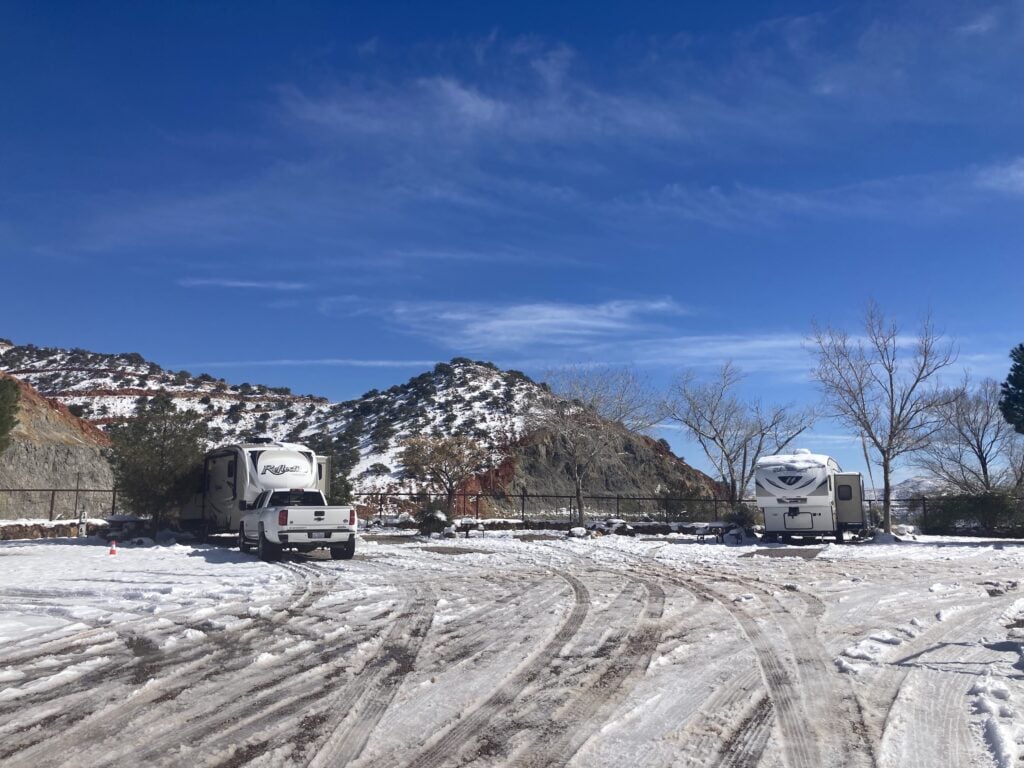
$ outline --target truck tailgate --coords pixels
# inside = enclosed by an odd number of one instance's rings
[[[351,507],[326,506],[324,507],[290,507],[278,513],[282,515],[286,514],[287,522],[280,527],[291,530],[317,530],[344,527],[355,527],[354,513]]]

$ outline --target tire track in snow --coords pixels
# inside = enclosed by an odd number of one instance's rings
[[[635,621],[627,628],[611,636],[596,654],[599,658],[606,653],[610,658],[597,666],[595,673],[588,674],[589,681],[578,686],[582,691],[560,707],[549,719],[542,739],[537,739],[530,748],[515,755],[512,761],[516,766],[539,766],[562,765],[570,760],[595,731],[600,729],[608,715],[623,698],[626,681],[644,674],[658,646],[662,632],[660,621],[664,613],[665,591],[658,583],[616,572],[643,587],[645,595],[644,604]]]
[[[546,586],[541,577],[525,585],[517,585],[517,589],[496,600],[490,605],[486,605],[458,618],[451,627],[440,629],[434,644],[435,648],[434,664],[443,668],[470,660],[474,654],[481,646],[478,641],[494,630],[488,622],[490,617],[508,615],[511,605],[528,596],[533,609],[543,608],[556,599],[556,595],[548,594],[541,597],[538,591]]]
[[[882,753],[891,761],[912,768],[960,767],[971,763],[986,746],[971,733],[968,691],[1001,655],[980,644],[984,619],[1002,614],[1004,604],[1012,604],[1014,597],[1009,596],[954,615],[956,621],[936,632],[926,632],[901,646],[901,657],[883,666],[880,677],[888,678],[890,690],[893,683],[897,685],[887,711],[881,741]],[[933,729],[905,728],[906,723],[922,720],[937,726]],[[937,731],[946,737],[938,740],[933,736]]]
[[[691,591],[717,603],[733,616],[753,646],[781,728],[789,741],[794,741],[791,760],[821,760],[820,749],[825,744],[831,750],[825,761],[831,765],[856,766],[878,766],[877,750],[866,723],[862,705],[850,681],[835,670],[832,660],[817,637],[817,621],[825,615],[825,603],[819,598],[790,584],[776,584],[758,575],[732,575],[699,566],[684,573],[656,563],[655,568],[660,575]],[[729,584],[746,593],[747,601],[737,602],[712,587],[708,582]],[[793,596],[805,604],[807,617],[795,614],[779,597],[779,593]],[[746,602],[760,605],[753,616],[745,606]],[[811,700],[817,716],[811,719],[806,711]],[[780,660],[792,656],[792,661],[783,665]],[[822,725],[829,729],[823,733],[817,732]],[[764,630],[758,623],[758,617],[765,622]],[[775,640],[780,630],[784,641]],[[822,718],[820,709],[831,713]]]
[[[818,768],[822,765],[819,745],[809,730],[809,724],[813,722],[803,702],[797,675],[784,664],[779,650],[753,617],[707,585],[686,574],[667,572],[666,576],[697,596],[721,606],[732,615],[753,647],[783,735],[783,751],[789,768]]]
[[[133,615],[132,618],[115,620],[109,616],[99,620],[90,620],[72,617],[71,622],[79,624],[87,624],[85,628],[68,633],[66,627],[51,629],[23,637],[0,652],[0,664],[26,663],[36,659],[64,652],[72,652],[81,647],[87,647],[104,634],[113,631],[126,638],[136,637],[146,625],[168,621],[177,626],[165,628],[170,631],[183,628],[201,628],[203,621],[192,619],[197,610],[193,604],[157,614],[148,613]],[[294,583],[290,596],[268,602],[276,611],[295,602],[308,589],[307,578],[292,572]],[[251,603],[239,602],[218,604],[219,613],[247,612]],[[164,634],[161,627],[148,627],[149,633]],[[67,595],[57,595],[58,599],[67,600]],[[124,608],[119,608],[120,613],[129,612]],[[58,635],[50,639],[44,639],[54,634]]]
[[[878,766],[876,743],[870,737],[861,704],[848,677],[837,672],[830,654],[826,653],[817,637],[816,622],[825,615],[825,604],[817,597],[789,584],[781,587],[785,594],[801,601],[807,609],[808,618],[798,616],[779,598],[780,587],[761,578],[749,580],[726,576],[718,579],[744,590],[761,593],[762,606],[758,612],[762,615],[770,615],[785,635],[796,662],[795,672],[801,683],[802,696],[807,700],[815,702],[815,707],[833,714],[815,719],[816,726],[827,725],[832,731],[819,734],[821,742],[829,745],[833,751],[827,760],[830,765],[857,766]],[[714,572],[704,571],[705,578],[715,578]],[[852,730],[839,726],[840,722],[851,726]],[[763,601],[770,601],[770,605],[764,605]],[[747,610],[737,605],[737,610]],[[809,625],[807,618],[814,622]]]
[[[571,610],[555,635],[506,682],[485,700],[469,711],[458,721],[416,754],[407,758],[398,765],[420,768],[434,768],[443,764],[467,747],[468,742],[477,734],[485,731],[495,716],[507,709],[522,692],[546,670],[562,648],[579,632],[590,609],[590,593],[579,579],[565,571],[554,572],[567,582],[571,588],[574,600]]]
[[[248,655],[239,672],[249,675],[243,682],[244,690],[235,692],[229,701],[216,703],[200,713],[191,712],[186,725],[169,734],[157,744],[149,743],[143,757],[151,764],[160,764],[163,752],[185,739],[186,743],[202,742],[205,754],[217,748],[229,753],[228,763],[238,744],[244,745],[253,757],[265,749],[288,742],[296,736],[288,727],[297,713],[305,713],[315,719],[316,709],[326,700],[325,687],[352,668],[351,655],[356,643],[356,639],[339,646],[334,640],[322,639],[297,659],[283,659],[281,665],[262,668],[259,672],[252,672],[252,662]],[[311,607],[322,592],[316,583],[303,591],[289,609],[292,620],[273,631],[294,630],[294,623],[306,615],[298,610]],[[392,624],[392,633],[399,632],[422,613],[422,601],[418,588],[407,593],[408,610],[397,617]],[[307,575],[312,582],[321,582],[330,576],[317,566],[310,564],[287,569]],[[253,650],[266,650],[264,637],[257,636]],[[379,619],[366,629],[374,634]],[[202,682],[209,683],[212,678],[208,677]]]
[[[763,752],[774,721],[774,715],[770,700],[767,696],[760,676],[756,667],[744,667],[711,694],[701,707],[697,716],[689,721],[680,733],[687,765],[720,768],[727,766],[756,766]]]
[[[121,621],[106,618],[91,627],[37,646],[31,651],[9,655],[0,661],[28,664],[37,659],[47,661],[45,666],[20,678],[18,686],[29,686],[51,675],[52,658],[75,657],[89,651],[91,655],[101,655],[97,643],[108,645],[116,641],[122,647],[104,648],[102,654],[114,657],[105,667],[118,666],[129,668],[138,683],[144,682],[160,669],[185,666],[209,652],[189,643],[175,650],[160,652],[158,662],[151,657],[160,645],[160,641],[184,630],[199,630],[216,643],[218,639],[217,627],[210,625],[210,618],[195,619],[196,607],[190,606],[159,614],[148,614]],[[16,699],[21,707],[28,699],[34,704],[45,703],[48,697],[65,699],[82,690],[92,691],[106,680],[106,668],[83,676],[73,683],[54,688],[42,686],[42,694],[32,693]],[[229,603],[219,607],[219,617],[232,616],[237,622],[250,620],[250,604]],[[301,585],[309,579],[302,577],[285,600],[283,607],[295,605],[309,590]],[[281,603],[271,602],[272,610],[280,610]],[[102,706],[104,702],[97,696],[96,707]]]
[[[229,683],[250,672],[254,652],[278,649],[289,641],[289,630],[295,629],[295,613],[287,624],[272,624],[269,637],[258,624],[221,636],[215,633],[208,634],[209,643],[188,647],[179,653],[165,654],[155,670],[164,675],[152,678],[155,683],[133,691],[125,698],[123,681],[116,678],[96,688],[89,679],[79,697],[84,706],[74,711],[70,727],[46,734],[34,744],[20,744],[16,758],[32,766],[42,757],[55,751],[70,755],[81,751],[82,743],[87,745],[79,760],[68,764],[138,765],[139,749],[116,747],[118,734],[125,730],[140,729],[157,733],[145,743],[147,748],[180,746],[182,732],[161,727],[164,721],[178,714],[173,703],[177,696],[195,686],[202,686],[216,693],[201,700],[201,706],[189,708],[185,718],[195,732],[209,731],[214,723],[224,722],[249,711],[257,702],[273,710],[280,689],[286,689],[293,675],[300,675],[321,665],[343,667],[350,665],[344,656],[350,647],[312,655],[312,660],[287,667],[282,674],[276,669],[260,670],[247,678],[246,690],[226,703],[217,696],[225,679]],[[309,601],[310,588],[296,588],[283,607],[295,609]],[[161,755],[159,749],[148,754],[150,762],[158,761]],[[97,753],[89,758],[91,744],[97,744]],[[72,703],[66,695],[60,697],[63,703]],[[319,576],[309,570],[307,580]],[[313,697],[323,693],[319,684]],[[85,732],[90,737],[87,741],[78,734]],[[275,692],[260,697],[267,689]]]
[[[436,597],[430,588],[426,595],[419,598],[407,615],[399,620],[385,639],[377,658],[373,661],[336,696],[330,698],[327,709],[333,712],[344,712],[343,718],[334,724],[328,736],[308,762],[310,768],[347,765],[360,755],[374,729],[393,700],[407,673],[414,667],[416,658],[433,620]]]

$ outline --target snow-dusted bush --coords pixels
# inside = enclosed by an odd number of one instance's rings
[[[442,533],[449,524],[449,520],[443,508],[443,502],[438,500],[429,502],[415,514],[415,518],[421,534],[425,535],[438,534]]]

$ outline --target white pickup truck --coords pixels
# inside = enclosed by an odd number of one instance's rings
[[[265,490],[242,516],[238,532],[238,547],[243,552],[248,552],[255,546],[261,559],[268,561],[278,560],[285,547],[305,552],[318,548],[330,548],[331,559],[351,559],[354,555],[358,520],[354,509],[348,506],[328,506],[320,489]]]

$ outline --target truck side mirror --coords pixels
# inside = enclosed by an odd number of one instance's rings
[[[246,503],[245,500],[240,500],[238,503],[238,507],[240,511],[244,511],[248,508]]]

